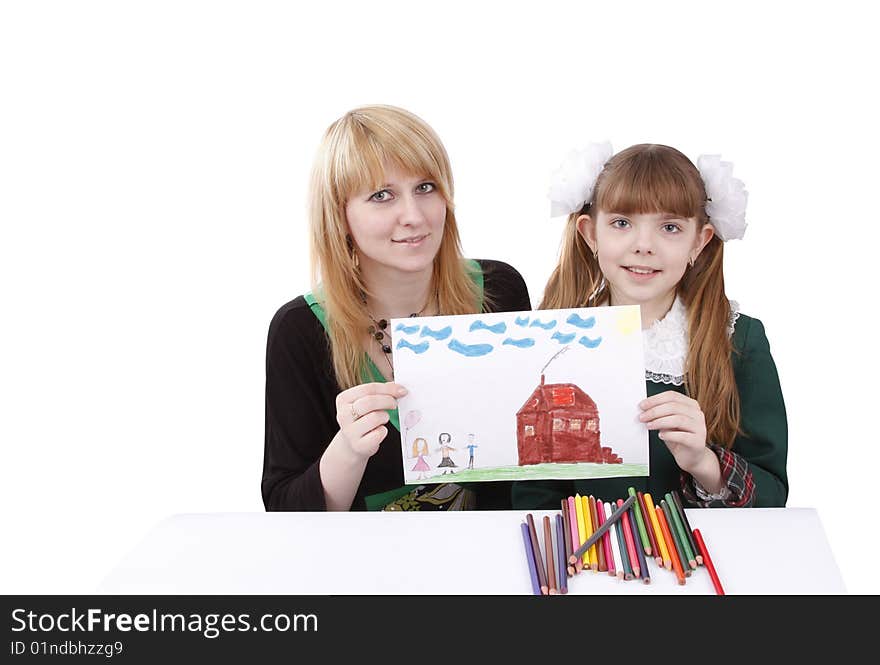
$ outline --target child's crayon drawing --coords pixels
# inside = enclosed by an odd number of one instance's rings
[[[455,482],[549,478],[592,478],[648,475],[648,431],[638,419],[638,403],[646,397],[644,362],[639,307],[625,306],[400,319],[392,322],[399,334],[393,357],[395,379],[410,391],[398,401],[402,430],[404,482],[455,475]]]

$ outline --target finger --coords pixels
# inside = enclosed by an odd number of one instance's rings
[[[673,415],[684,415],[695,419],[701,412],[693,406],[676,402],[668,402],[643,411],[639,416],[640,421],[645,422],[653,420],[661,417]]]
[[[372,382],[358,385],[341,392],[337,398],[337,406],[342,400],[342,403],[350,403],[362,397],[373,395],[385,394],[398,397],[407,394],[407,390],[400,384],[393,382],[379,383],[381,382]]]
[[[378,395],[370,395],[359,398],[352,402],[354,409],[361,417],[371,412],[376,411],[392,410],[397,408],[397,399],[390,395],[384,394]]]
[[[683,415],[677,414],[663,417],[644,423],[649,430],[678,430],[692,433],[696,433],[696,424],[693,419]]]
[[[688,446],[694,445],[696,442],[694,435],[689,432],[673,430],[661,430],[658,435],[662,441],[668,444],[674,444]]]
[[[647,398],[641,401],[638,406],[644,410],[663,404],[672,402],[685,404],[696,401],[680,392],[669,390]]]
[[[351,438],[361,438],[367,433],[376,428],[390,421],[390,415],[385,411],[374,411],[352,422],[346,429],[346,434]]]
[[[381,443],[386,437],[388,433],[388,428],[384,426],[380,426],[363,435],[359,442],[360,446],[371,455],[376,453]]]

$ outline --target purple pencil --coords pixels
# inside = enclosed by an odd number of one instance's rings
[[[533,549],[531,541],[530,531],[527,524],[524,521],[521,526],[525,549],[526,557],[528,562],[533,591],[533,595],[543,595],[540,588]]]
[[[564,538],[565,529],[562,514],[556,514],[556,531],[558,559],[557,569],[558,575],[560,593],[567,594],[567,581],[566,556]]]

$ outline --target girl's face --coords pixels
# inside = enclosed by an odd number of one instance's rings
[[[395,169],[385,169],[386,184],[378,190],[364,190],[349,197],[345,210],[350,233],[358,254],[361,270],[368,273],[383,269],[403,273],[420,272],[431,268],[442,239],[446,215],[446,201],[431,180],[402,173]]]
[[[695,259],[715,232],[709,223],[700,228],[696,218],[682,218],[671,214],[659,213],[623,215],[611,212],[599,211],[595,218],[585,215],[578,219],[578,229],[594,253],[598,250],[598,261],[611,292],[611,303],[615,305],[637,304],[658,307],[671,305],[676,288],[692,258]]]

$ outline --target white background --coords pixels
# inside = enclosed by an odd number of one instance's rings
[[[764,322],[781,378],[790,423],[789,506],[817,508],[850,592],[878,593],[880,582],[864,555],[877,550],[875,469],[880,463],[874,390],[878,369],[874,308],[880,232],[877,222],[877,34],[861,3],[654,3],[518,2],[415,3],[383,0],[359,5],[249,2],[4,2],[0,8],[0,509],[0,591],[7,593],[88,593],[158,520],[179,512],[261,511],[264,360],[267,325],[277,307],[308,288],[305,187],[312,158],[324,128],[350,107],[370,102],[408,107],[431,124],[446,143],[456,179],[457,211],[467,256],[505,260],[522,271],[535,305],[555,260],[562,223],[548,217],[547,177],[567,148],[585,141],[609,139],[617,150],[644,140],[674,145],[690,156],[720,152],[749,189],[748,233],[726,249],[727,293]]]

